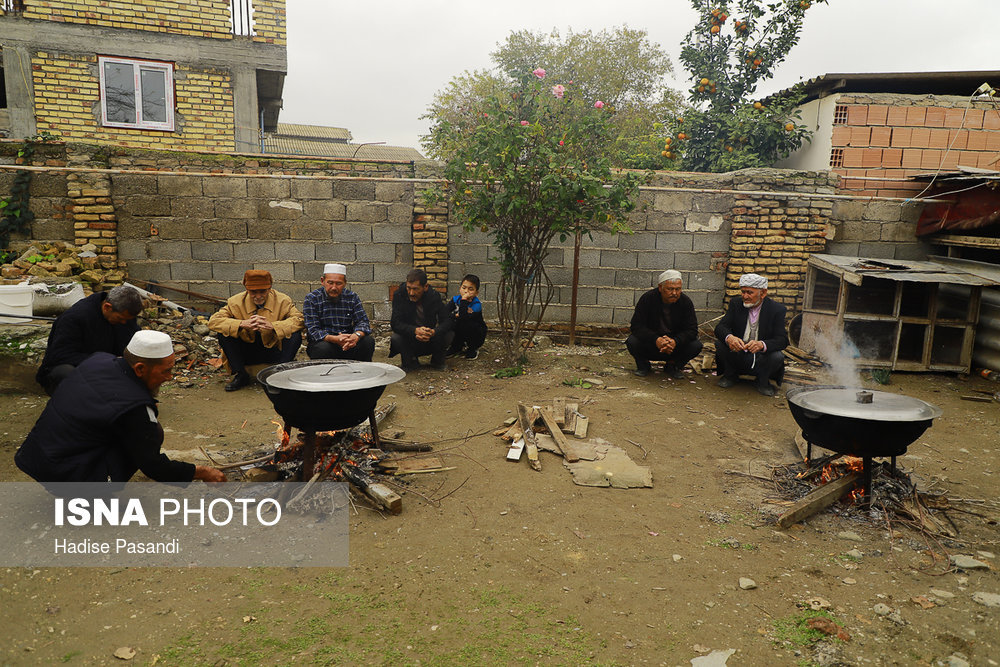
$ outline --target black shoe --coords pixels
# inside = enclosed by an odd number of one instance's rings
[[[479,354],[478,349],[474,349],[468,348],[464,355],[465,359],[473,360],[478,358]]]
[[[733,387],[736,383],[736,379],[728,376],[724,376],[718,380],[717,386],[721,388],[728,388]]]
[[[412,361],[401,361],[400,365],[401,369],[407,372],[413,372],[418,370],[422,367],[418,360],[414,360]]]
[[[641,377],[646,377],[651,373],[651,368],[647,367],[643,368],[638,368],[632,372],[634,376]]]
[[[252,380],[248,374],[244,372],[238,372],[225,387],[225,391],[229,392],[236,391],[248,385],[252,384]]]
[[[774,388],[769,384],[767,385],[758,385],[756,388],[759,393],[764,396],[769,397],[773,397],[776,393]]]
[[[448,366],[444,360],[437,361],[431,360],[431,366],[434,370],[439,371],[448,371]]]
[[[678,380],[685,379],[685,374],[681,370],[676,367],[670,366],[664,366],[664,373],[669,377],[673,379]]]
[[[446,353],[446,358],[452,358],[458,356],[462,352],[461,348],[457,348],[453,347],[448,349]]]

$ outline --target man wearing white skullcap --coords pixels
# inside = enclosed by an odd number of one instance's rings
[[[698,340],[698,324],[694,306],[690,298],[682,293],[682,277],[679,271],[667,270],[658,275],[658,286],[644,293],[637,302],[630,326],[631,333],[626,342],[626,346],[636,363],[635,376],[646,377],[651,371],[651,360],[664,361],[664,373],[676,380],[684,378],[682,370],[689,361],[700,353],[703,344]]]
[[[15,464],[38,482],[126,482],[139,470],[158,482],[225,481],[225,475],[219,469],[171,460],[159,451],[165,434],[159,423],[156,396],[162,383],[170,379],[175,361],[173,345],[168,334],[157,331],[143,330],[135,333],[120,358],[104,352],[94,353],[59,385],[36,423],[15,455]]]
[[[722,389],[734,386],[740,374],[749,374],[755,377],[757,391],[765,396],[774,396],[775,391],[771,384],[772,378],[780,385],[784,370],[783,351],[788,344],[785,326],[786,307],[767,296],[768,278],[755,273],[747,273],[740,278],[740,296],[732,298],[727,311],[715,329],[716,341],[716,363],[721,377],[718,384]]]
[[[346,266],[338,263],[326,263],[321,278],[321,287],[311,292],[306,296],[303,309],[308,340],[307,353],[310,359],[346,359],[360,361],[371,361],[374,353],[375,343],[367,314],[358,295],[346,287]]]

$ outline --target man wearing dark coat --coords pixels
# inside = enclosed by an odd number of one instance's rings
[[[197,479],[213,482],[225,481],[225,475],[215,468],[171,460],[160,451],[165,432],[159,423],[156,396],[161,384],[171,378],[175,359],[172,341],[166,333],[146,330],[135,333],[120,358],[104,352],[93,353],[61,382],[36,423],[15,455],[15,465],[38,482],[127,482],[139,469],[153,480],[163,482],[187,482]]]
[[[657,288],[651,289],[642,295],[636,305],[630,326],[631,334],[626,341],[626,346],[636,363],[635,375],[645,378],[651,371],[651,360],[665,361],[664,372],[676,380],[684,377],[682,370],[689,361],[700,353],[703,344],[698,340],[698,325],[695,310],[691,299],[682,293],[682,283],[680,271],[668,270],[660,274]]]
[[[740,280],[740,296],[732,298],[727,311],[715,329],[716,341],[716,362],[721,377],[717,385],[722,388],[733,387],[741,374],[754,375],[756,390],[764,396],[775,396],[775,391],[771,384],[771,378],[780,381],[784,368],[783,351],[788,344],[785,322],[785,306],[767,297],[767,278],[754,273],[743,274]]]
[[[391,330],[389,358],[399,353],[401,357],[400,365],[403,370],[412,371],[420,367],[418,356],[431,355],[430,364],[435,370],[447,370],[445,359],[447,350],[454,336],[453,321],[439,293],[428,285],[426,273],[420,269],[413,269],[407,274],[405,283],[400,284],[393,296],[390,326]]]
[[[90,355],[96,352],[104,352],[120,357],[133,335],[139,328],[135,320],[142,307],[141,295],[134,288],[126,286],[118,286],[107,292],[97,292],[77,302],[56,319],[50,333],[45,354],[36,375],[36,380],[51,397],[56,386]]]

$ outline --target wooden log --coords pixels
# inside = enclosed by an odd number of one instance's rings
[[[546,408],[541,411],[542,419],[549,431],[562,454],[568,462],[575,462],[581,460],[575,444],[569,441],[555,422],[554,417]]]
[[[532,428],[536,413],[532,408],[531,415],[529,419],[529,409],[524,404],[518,403],[518,413],[521,427],[523,431],[526,451],[529,464],[534,470],[541,471],[541,465],[538,456],[538,450],[534,432]]]
[[[576,418],[578,413],[579,403],[565,403],[564,432],[571,433],[575,432],[576,422]]]
[[[378,482],[355,466],[349,465],[342,465],[341,469],[345,477],[354,485],[361,490],[371,499],[394,515],[400,514],[402,510],[402,498],[385,485]]]
[[[428,444],[419,443],[392,438],[382,437],[380,440],[382,449],[389,451],[406,452],[421,452],[432,451],[432,446]]]
[[[818,488],[808,494],[793,505],[791,509],[779,517],[777,524],[779,528],[785,529],[823,510],[834,503],[844,495],[854,489],[861,477],[861,473],[850,473]]]

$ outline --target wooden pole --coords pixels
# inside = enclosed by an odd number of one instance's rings
[[[579,273],[579,262],[581,243],[581,233],[578,229],[575,235],[573,268],[572,289],[569,337],[569,345],[575,345],[578,295]]]
[[[854,489],[860,477],[860,473],[850,473],[814,490],[801,499],[787,512],[779,517],[777,524],[779,528],[785,529],[821,511],[835,502],[844,495]]]

